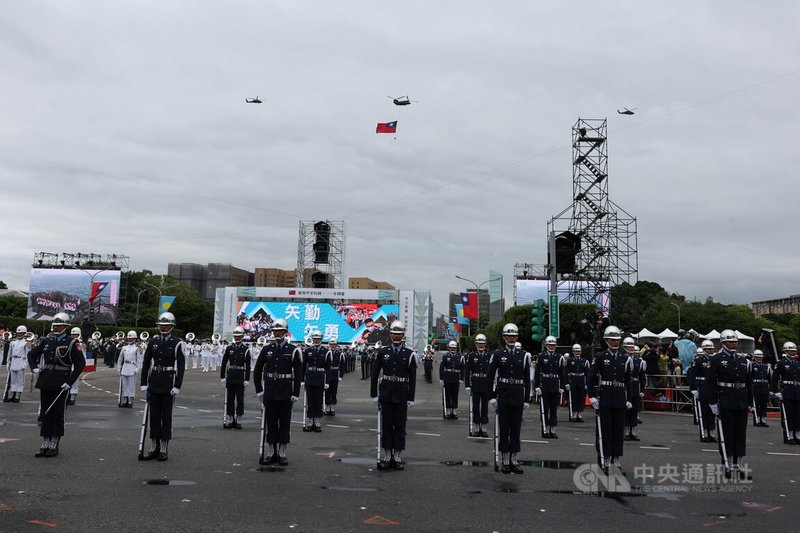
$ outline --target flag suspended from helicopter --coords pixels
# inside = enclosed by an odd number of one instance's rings
[[[393,121],[386,123],[378,123],[376,129],[376,134],[381,133],[388,133],[395,134],[397,129],[397,121]]]

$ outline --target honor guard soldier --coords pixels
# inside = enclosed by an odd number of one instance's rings
[[[478,334],[475,338],[476,350],[465,357],[465,390],[472,400],[472,419],[471,436],[488,437],[486,429],[488,425],[488,403],[492,388],[489,378],[489,365],[492,353],[486,349],[487,340],[484,334]]]
[[[85,348],[82,342],[81,337],[81,329],[78,327],[73,327],[70,332],[70,336],[77,341],[76,345],[83,355],[85,361]],[[67,405],[75,405],[75,404],[79,390],[80,381],[76,379],[71,388],[69,396],[67,400]],[[113,361],[112,363],[112,369],[113,367]]]
[[[457,352],[458,344],[455,340],[451,340],[448,344],[448,350],[442,357],[439,368],[439,383],[444,389],[445,407],[447,411],[446,418],[455,420],[459,418],[456,412],[458,405],[458,398],[460,385],[464,380],[464,357]]]
[[[564,388],[569,394],[568,400],[569,404],[570,422],[584,422],[583,416],[586,394],[586,380],[589,369],[589,363],[586,359],[582,357],[582,348],[580,344],[573,344],[571,354],[563,357],[561,361]]]
[[[733,470],[738,471],[740,479],[744,479],[745,474],[741,469],[739,462],[746,454],[746,438],[747,422],[751,393],[751,364],[746,358],[736,352],[738,341],[736,333],[731,329],[721,331],[720,340],[722,347],[719,352],[710,358],[710,365],[706,374],[706,384],[708,391],[710,408],[716,419],[719,437],[719,446],[721,458],[725,468],[725,477],[730,480]]]
[[[8,402],[19,403],[24,386],[24,377],[25,369],[28,364],[28,354],[30,350],[30,344],[25,338],[27,331],[26,326],[21,325],[16,328],[16,337],[6,343],[8,348],[7,362],[8,370],[8,375],[6,389],[6,394],[3,399],[4,402]]]
[[[800,444],[800,398],[800,362],[798,358],[797,347],[794,342],[786,342],[783,346],[784,355],[776,364],[772,377],[772,389],[774,393],[773,397],[781,403],[781,420],[784,433],[783,437],[784,443],[796,445]]]
[[[621,332],[616,326],[608,326],[604,332],[604,338],[608,349],[595,354],[589,370],[588,383],[588,395],[599,420],[597,428],[597,447],[600,466],[607,473],[610,464],[614,464],[617,468],[621,468],[620,459],[623,455],[623,439],[625,432],[625,412],[633,407],[628,394],[632,369],[631,359],[625,352],[620,350]]]
[[[501,332],[506,346],[493,352],[489,366],[489,382],[494,386],[489,404],[497,411],[498,448],[501,454],[501,472],[505,474],[513,473],[522,475],[523,471],[516,458],[521,449],[521,442],[520,438],[523,410],[529,407],[529,401],[531,394],[531,358],[529,353],[515,347],[518,336],[518,327],[512,323],[507,323]]]
[[[718,441],[715,436],[716,427],[714,415],[711,411],[709,403],[708,390],[706,384],[707,371],[710,366],[710,359],[714,354],[716,350],[712,341],[708,340],[704,340],[701,344],[701,353],[696,354],[695,359],[687,371],[687,380],[691,393],[697,404],[696,415],[700,426],[701,442],[706,443]]]
[[[151,448],[141,456],[142,461],[156,458],[160,461],[168,461],[168,446],[172,436],[172,415],[175,396],[180,393],[185,369],[185,357],[182,340],[171,334],[176,322],[173,313],[163,312],[156,322],[160,333],[151,337],[144,353],[140,385],[142,392],[146,392],[149,409]]]
[[[69,324],[69,317],[65,312],[59,312],[54,316],[51,328],[51,335],[44,339],[39,345],[32,348],[28,354],[29,365],[38,376],[36,386],[40,391],[40,406],[42,417],[40,434],[44,439],[34,457],[54,457],[58,455],[60,438],[64,435],[64,423],[67,397],[72,385],[79,377],[85,365],[84,355],[78,348],[78,341],[68,336],[66,331]]]
[[[363,346],[359,349],[360,355],[361,379],[366,380],[370,374],[368,372],[368,355],[371,349],[371,348],[367,347],[366,350]]]
[[[119,368],[120,380],[120,392],[118,402],[118,407],[131,408],[135,395],[135,375],[138,371],[141,365],[142,361],[141,353],[136,344],[138,337],[135,331],[132,330],[127,333],[126,340],[126,344],[120,349],[117,364]]]
[[[432,383],[432,372],[434,361],[434,351],[432,346],[429,344],[424,347],[422,359],[425,380],[429,383]]]
[[[312,345],[305,349],[303,355],[303,370],[307,403],[306,419],[303,424],[303,431],[321,432],[321,420],[323,416],[323,403],[325,390],[329,388],[327,382],[328,349],[322,345],[323,333],[318,330],[314,330],[311,335]]]
[[[646,376],[645,372],[646,368],[646,363],[642,360],[640,352],[631,337],[626,337],[623,341],[623,348],[627,354],[631,357],[631,373],[630,384],[628,394],[632,407],[626,411],[626,426],[629,432],[624,436],[624,440],[640,441],[640,437],[636,433],[636,429],[641,408],[641,402],[644,395],[642,387],[645,382]]]
[[[762,350],[756,349],[753,354],[754,360],[751,365],[752,371],[752,400],[753,424],[757,427],[769,427],[766,422],[767,410],[771,389],[772,370],[771,366],[763,362],[764,355]]]
[[[290,431],[292,407],[299,397],[302,378],[303,356],[302,349],[286,341],[287,324],[285,319],[278,319],[273,322],[271,331],[275,339],[263,347],[258,357],[254,371],[254,379],[257,398],[262,398],[264,409],[262,426],[266,423],[266,441],[270,447],[270,456],[261,455],[260,463],[268,465],[277,463],[281,466],[287,466],[286,448],[290,440]]]
[[[378,405],[380,421],[380,442],[381,450],[378,465],[378,470],[404,470],[405,464],[402,458],[402,453],[406,446],[406,426],[408,409],[414,405],[416,381],[417,358],[415,353],[403,344],[406,328],[399,319],[390,325],[389,332],[391,344],[380,348],[377,353],[371,376],[370,395],[372,402]]]
[[[327,382],[328,386],[325,392],[325,400],[326,410],[325,415],[331,416],[335,416],[335,407],[337,403],[338,386],[345,373],[347,361],[345,356],[338,346],[338,342],[336,338],[330,338],[328,344],[327,361],[326,365],[327,371]]]
[[[543,438],[559,438],[553,429],[557,426],[557,409],[564,390],[561,384],[560,362],[562,357],[556,352],[557,341],[556,336],[546,336],[544,343],[544,349],[539,355],[536,362],[534,375],[535,391],[540,398],[541,429]]]
[[[228,428],[243,429],[239,421],[244,413],[244,391],[250,380],[251,359],[249,349],[242,341],[244,334],[244,330],[240,325],[233,329],[233,343],[227,346],[223,355],[220,367],[221,381],[226,390],[226,398],[225,405],[226,409],[223,427]]]

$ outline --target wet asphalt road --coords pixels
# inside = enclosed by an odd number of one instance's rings
[[[222,429],[222,389],[217,375],[189,369],[175,409],[174,432],[169,461],[162,463],[136,461],[143,403],[138,400],[135,409],[116,408],[117,370],[100,367],[96,373],[85,375],[77,405],[68,409],[66,434],[58,458],[36,459],[32,456],[40,442],[36,422],[38,395],[26,391],[20,404],[0,403],[0,531],[368,531],[378,529],[405,531],[533,531],[559,529],[578,531],[651,530],[799,530],[800,518],[792,504],[800,495],[800,446],[783,445],[777,419],[768,429],[748,427],[748,457],[753,480],[745,483],[720,482],[713,470],[720,460],[714,444],[700,444],[690,416],[645,412],[640,442],[626,443],[624,465],[631,488],[617,486],[621,493],[608,492],[605,486],[592,486],[594,493],[584,494],[575,483],[576,469],[591,474],[595,458],[593,413],[586,411],[587,424],[566,423],[566,409],[560,409],[559,440],[541,440],[536,406],[527,412],[523,428],[524,475],[495,474],[492,464],[492,440],[467,437],[466,400],[462,390],[461,420],[442,421],[440,388],[419,380],[416,405],[410,410],[405,472],[379,472],[375,470],[376,414],[368,398],[368,382],[351,373],[341,383],[336,417],[326,417],[322,434],[300,432],[302,404],[296,406],[286,469],[259,468],[258,461],[260,411],[250,385],[242,431]]]

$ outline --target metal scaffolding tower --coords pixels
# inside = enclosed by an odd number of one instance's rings
[[[296,287],[321,288],[345,288],[343,269],[344,264],[345,234],[344,221],[300,221],[299,226],[297,270],[296,271]]]
[[[548,261],[552,266],[555,258],[556,276],[561,301],[577,303],[595,302],[607,308],[607,298],[612,287],[622,282],[635,283],[638,277],[637,227],[635,218],[608,198],[607,119],[579,119],[572,128],[573,203],[547,222],[548,239],[555,237],[555,257]]]

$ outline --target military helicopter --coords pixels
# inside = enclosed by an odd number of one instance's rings
[[[391,99],[392,99],[394,104],[398,106],[406,106],[411,104],[412,102],[417,103],[417,101],[411,101],[408,96],[402,96],[398,97],[386,96]]]
[[[625,115],[634,115],[634,110],[639,109],[637,108],[630,109],[623,107],[624,111],[617,110],[618,114]]]
[[[245,100],[247,104],[248,103],[261,104],[262,102],[257,95],[255,98],[251,99],[246,98]]]

